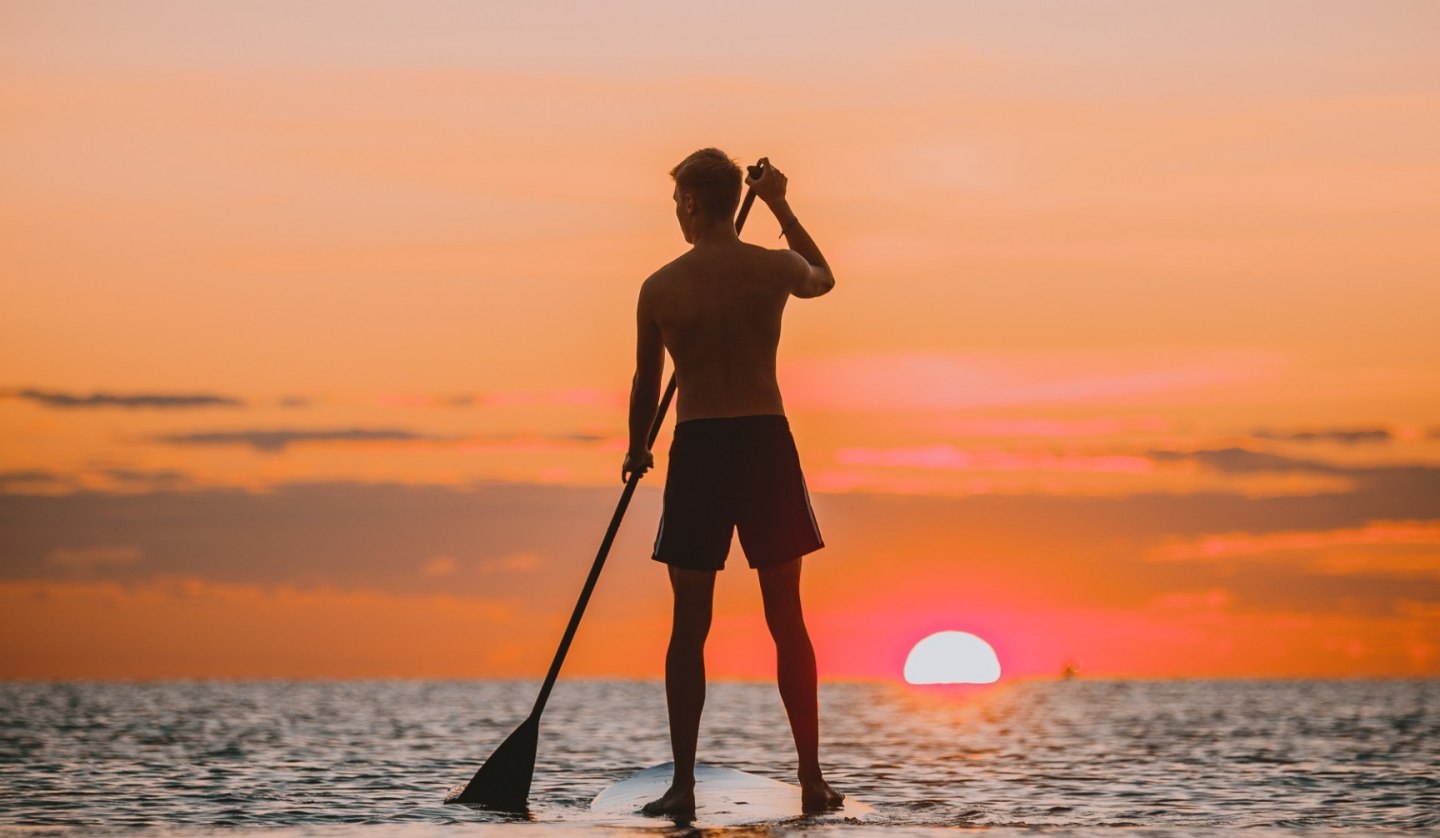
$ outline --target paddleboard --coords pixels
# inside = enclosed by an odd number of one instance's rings
[[[692,823],[699,825],[729,826],[780,821],[808,816],[802,810],[801,790],[799,786],[738,770],[702,764],[696,764],[696,817]],[[600,815],[666,821],[664,817],[648,818],[639,812],[643,805],[662,796],[670,786],[674,764],[667,762],[644,770],[615,783],[600,793],[591,803],[591,811]],[[849,818],[860,817],[873,813],[872,808],[847,796],[841,809],[825,812],[825,816]]]

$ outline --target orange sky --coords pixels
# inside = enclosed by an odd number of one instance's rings
[[[1007,676],[1052,675],[1069,659],[1096,676],[1440,674],[1440,346],[1432,323],[1440,306],[1440,9],[1429,3],[1118,3],[727,5],[722,15],[655,2],[564,11],[464,3],[30,4],[0,6],[0,677],[535,675],[543,672],[618,493],[636,290],[643,277],[682,251],[665,172],[693,148],[716,144],[746,163],[765,154],[791,177],[791,201],[837,270],[837,290],[788,310],[780,377],[828,546],[807,565],[807,599],[824,677],[897,677],[908,647],[932,630],[970,630],[995,645]],[[669,613],[662,570],[645,553],[658,516],[658,472],[641,489],[566,672],[657,676]],[[710,673],[763,678],[772,665],[752,579],[737,552],[722,582]],[[777,246],[775,220],[758,210],[744,237]]]

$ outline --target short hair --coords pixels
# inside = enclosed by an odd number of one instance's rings
[[[694,195],[702,214],[714,219],[733,217],[740,200],[742,177],[740,166],[721,150],[711,147],[693,152],[671,170],[670,175],[680,189]]]

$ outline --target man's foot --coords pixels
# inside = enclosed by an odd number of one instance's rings
[[[844,795],[836,791],[822,778],[818,777],[812,780],[801,780],[802,794],[802,810],[806,813],[817,813],[837,809],[843,806]]]
[[[687,786],[672,785],[662,797],[644,805],[641,810],[642,814],[653,816],[667,816],[693,819],[696,807],[693,783]]]

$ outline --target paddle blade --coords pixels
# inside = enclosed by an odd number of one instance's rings
[[[484,808],[510,812],[525,812],[532,779],[538,744],[538,717],[531,715],[494,751],[460,793],[447,797],[446,802],[476,805]]]

